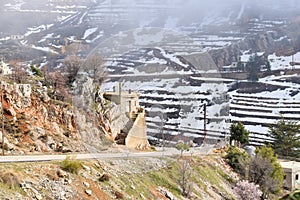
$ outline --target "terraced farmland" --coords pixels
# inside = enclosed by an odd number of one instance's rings
[[[252,93],[239,93],[235,91],[231,93],[230,108],[230,118],[232,122],[242,121],[247,129],[251,131],[250,139],[253,144],[259,144],[265,141],[272,141],[272,139],[268,133],[268,128],[273,125],[278,121],[283,118],[286,120],[295,121],[300,121],[300,101],[299,88],[297,89],[298,86],[291,83],[286,83],[285,86],[289,85],[291,86],[284,89],[280,86],[277,90]],[[270,83],[275,84],[280,82],[278,77],[278,79]]]

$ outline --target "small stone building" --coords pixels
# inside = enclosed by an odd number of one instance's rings
[[[119,92],[105,92],[103,96],[104,96],[104,98],[114,102],[120,105],[122,112],[124,112],[131,118],[136,118],[136,114],[137,114],[140,108],[139,101],[139,94],[134,92],[129,91],[127,92],[122,91],[121,93]]]
[[[145,149],[149,147],[149,144],[147,138],[146,128],[145,110],[139,106],[139,94],[135,92],[127,91],[121,91],[120,86],[119,91],[107,92],[103,93],[104,98],[113,102],[120,106],[120,112],[125,114],[129,121],[125,124],[123,128],[118,135],[114,139],[117,141],[125,141],[117,144],[125,144],[128,148]]]
[[[285,174],[284,187],[292,191],[296,189],[300,189],[300,162],[292,161],[281,161],[280,163],[283,169]]]

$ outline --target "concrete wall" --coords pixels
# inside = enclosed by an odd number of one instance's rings
[[[121,99],[119,93],[113,92],[106,92],[103,94],[104,98],[105,98],[118,104],[121,106],[121,112],[127,113],[134,112],[138,112],[139,104],[139,94],[132,92],[122,92],[121,95]]]
[[[300,170],[299,170],[295,172],[294,175],[294,181],[295,179],[294,185],[294,189],[300,189]],[[296,180],[296,176],[298,176],[298,180]]]
[[[300,163],[298,162],[291,161],[289,162],[280,162],[280,163],[282,166],[285,174],[284,187],[285,187],[292,191],[296,189],[300,189]]]
[[[143,112],[140,112],[137,117],[134,123],[125,140],[125,145],[129,148],[133,148],[144,149],[149,147],[149,144],[147,139],[146,128],[145,112],[143,109]]]
[[[292,190],[293,187],[292,182],[292,174],[290,170],[286,171],[285,169],[284,171],[285,174],[284,187],[288,189],[288,190]]]

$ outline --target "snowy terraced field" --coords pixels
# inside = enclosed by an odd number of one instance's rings
[[[291,76],[281,76],[279,77],[271,77],[265,78],[259,81],[266,84],[266,91],[257,93],[250,93],[240,92],[234,91],[229,93],[231,97],[230,104],[230,118],[232,122],[241,121],[250,132],[251,132],[250,136],[252,144],[259,144],[265,141],[273,141],[268,132],[269,127],[276,123],[283,118],[287,120],[296,121],[300,121],[300,86],[294,82],[290,81],[286,81],[282,84],[281,80],[286,80],[286,78]],[[271,85],[276,86],[281,86],[276,90],[270,91],[269,92],[267,88]],[[284,86],[286,88],[281,88]]]

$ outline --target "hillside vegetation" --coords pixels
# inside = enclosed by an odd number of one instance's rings
[[[69,164],[70,168],[80,165],[77,172],[71,171],[66,168],[66,161],[58,162],[7,164],[1,165],[0,184],[0,198],[19,199],[126,199],[209,199],[213,200],[220,199],[236,199],[232,188],[237,180],[237,176],[231,170],[221,157],[216,156],[200,157],[170,158],[165,157],[157,158],[142,158],[136,159],[130,158],[106,160],[79,161],[70,159],[73,164]],[[182,178],[182,163],[188,163],[189,168],[186,169],[186,177],[191,189],[188,197],[182,197],[182,188],[180,182]]]

